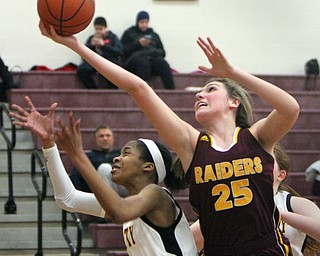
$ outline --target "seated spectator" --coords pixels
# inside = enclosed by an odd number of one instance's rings
[[[113,149],[114,141],[113,132],[109,126],[104,125],[100,125],[95,132],[95,141],[98,149],[94,149],[87,153],[87,155],[91,162],[98,172],[104,179],[119,195],[124,196],[128,194],[127,190],[122,186],[116,184],[112,182],[111,177],[111,167],[114,157],[120,155],[120,149]],[[73,166],[70,177],[76,189],[86,192],[91,192],[89,187],[77,169]]]
[[[320,196],[320,160],[318,160],[310,165],[306,170],[305,172],[306,176],[306,180],[309,182],[313,182],[312,189],[312,194],[315,196]]]
[[[122,45],[119,39],[112,31],[108,29],[107,23],[105,18],[101,17],[97,17],[94,21],[95,34],[89,37],[86,42],[86,46],[103,57],[113,62],[119,65],[122,52]],[[96,73],[96,71],[90,64],[83,60],[83,62],[78,66],[77,73],[78,76],[86,88],[91,89],[98,88],[93,78]],[[101,77],[106,82],[100,87],[112,89],[116,89],[117,87],[109,81]]]
[[[6,92],[8,89],[15,88],[19,88],[21,83],[15,82],[13,80],[12,74],[9,71],[7,66],[5,64],[1,57],[0,58],[0,78],[2,82],[0,84],[0,102],[5,102],[7,101]]]
[[[153,29],[149,27],[149,14],[144,11],[140,11],[137,16],[136,21],[136,25],[127,29],[122,36],[121,41],[123,45],[123,64],[126,69],[146,81],[150,80],[152,76],[160,76],[160,77],[165,89],[174,89],[175,86],[171,69],[165,58],[165,50],[158,34]]]

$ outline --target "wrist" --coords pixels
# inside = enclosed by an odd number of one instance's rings
[[[44,149],[51,148],[55,145],[55,141],[53,140],[44,140],[42,141],[43,147]]]

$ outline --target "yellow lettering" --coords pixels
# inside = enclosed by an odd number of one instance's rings
[[[263,166],[261,164],[261,159],[259,157],[255,157],[253,161],[254,161],[255,169],[256,173],[261,173],[263,170]]]
[[[194,172],[196,184],[202,183],[204,182],[202,178],[203,171],[202,171],[201,167],[195,167],[194,170]]]
[[[244,174],[243,166],[242,161],[243,160],[239,159],[237,160],[233,160],[232,165],[233,163],[233,169],[235,178],[236,177],[243,176]]]
[[[220,166],[223,180],[224,179],[227,179],[231,177],[233,174],[233,170],[232,166],[230,162],[222,162],[221,164],[220,162]]]
[[[255,174],[254,165],[252,159],[248,158],[244,158],[246,159],[243,159],[243,164],[245,172],[246,175]]]
[[[222,180],[221,169],[220,171],[220,166],[217,162],[217,164],[215,164],[215,168],[216,174],[218,180]]]
[[[210,180],[212,181],[216,181],[217,179],[212,168],[212,165],[206,165],[205,169],[204,182],[209,182]]]

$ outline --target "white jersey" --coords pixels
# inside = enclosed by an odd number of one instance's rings
[[[280,226],[280,228],[283,232],[286,237],[288,238],[291,245],[292,251],[293,256],[303,256],[302,252],[304,248],[304,244],[306,240],[306,234],[301,232],[287,224],[282,222]],[[278,191],[274,197],[275,203],[280,210],[284,211],[293,212],[292,207],[291,209],[290,199],[292,195],[288,192],[284,191]]]
[[[123,233],[124,239],[127,249],[127,253],[131,256],[167,256],[171,255],[186,256],[193,256],[197,255],[196,246],[187,220],[183,212],[180,207],[173,198],[170,193],[166,190],[176,205],[176,220],[169,228],[162,228],[157,226],[152,223],[144,216],[141,217],[123,224]]]
[[[167,228],[161,228],[154,225],[144,216],[128,222],[123,225],[124,240],[126,245],[129,256],[158,256],[167,255],[190,256],[196,256],[197,254],[195,242],[193,238],[189,224],[183,212],[168,190],[164,188],[172,199],[176,206],[176,218],[173,224]],[[44,157],[46,161],[51,180],[54,190],[54,196],[59,207],[67,211],[83,213],[101,217],[105,217],[105,212],[97,200],[93,193],[88,193],[76,190],[67,173],[62,162],[56,145],[48,149],[43,149]]]

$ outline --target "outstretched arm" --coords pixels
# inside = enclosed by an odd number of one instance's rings
[[[58,118],[57,122],[61,129],[56,133],[58,146],[63,149],[81,174],[97,198],[106,213],[106,215],[116,223],[122,223],[147,214],[154,210],[164,209],[165,202],[171,202],[162,188],[154,184],[146,186],[137,194],[129,196],[125,198],[120,197],[100,176],[86,155],[82,147],[82,138],[80,130],[80,119],[73,121],[73,114],[69,113],[69,125],[65,126],[62,120]]]
[[[157,130],[159,134],[169,147],[179,155],[185,169],[189,167],[193,154],[194,147],[198,136],[198,131],[183,121],[161,100],[147,83],[138,77],[119,66],[103,58],[89,49],[78,41],[75,36],[67,37],[62,37],[56,34],[52,26],[49,32],[40,21],[39,27],[43,35],[49,37],[54,41],[63,45],[64,45],[77,53],[91,65],[95,67],[95,69],[109,80],[128,93]]]
[[[57,103],[52,104],[47,115],[41,115],[34,106],[30,98],[26,95],[25,100],[30,110],[25,109],[18,105],[14,104],[11,106],[19,113],[10,112],[10,116],[16,119],[13,123],[14,124],[30,130],[42,140],[44,157],[46,161],[49,173],[54,190],[54,194],[56,202],[59,207],[68,211],[88,214],[101,217],[105,217],[105,213],[92,193],[86,193],[76,190],[69,177],[62,163],[59,152],[55,144],[54,127],[54,113],[57,106]]]
[[[287,223],[293,227],[312,237],[318,241],[320,241],[320,209],[311,201],[305,198],[301,197],[297,197],[293,196],[291,199],[291,205],[293,212],[281,212],[282,220]]]
[[[299,106],[296,100],[286,92],[278,87],[268,82],[258,78],[236,67],[230,65],[222,53],[213,43],[210,38],[207,38],[207,42],[200,37],[197,42],[204,52],[212,66],[209,68],[203,66],[199,66],[199,69],[203,71],[211,74],[214,76],[228,78],[247,88],[255,93],[269,104],[274,110],[265,118],[254,124],[250,129],[253,134],[267,151],[271,152],[273,145],[282,137],[287,133],[297,120],[299,113]]]

